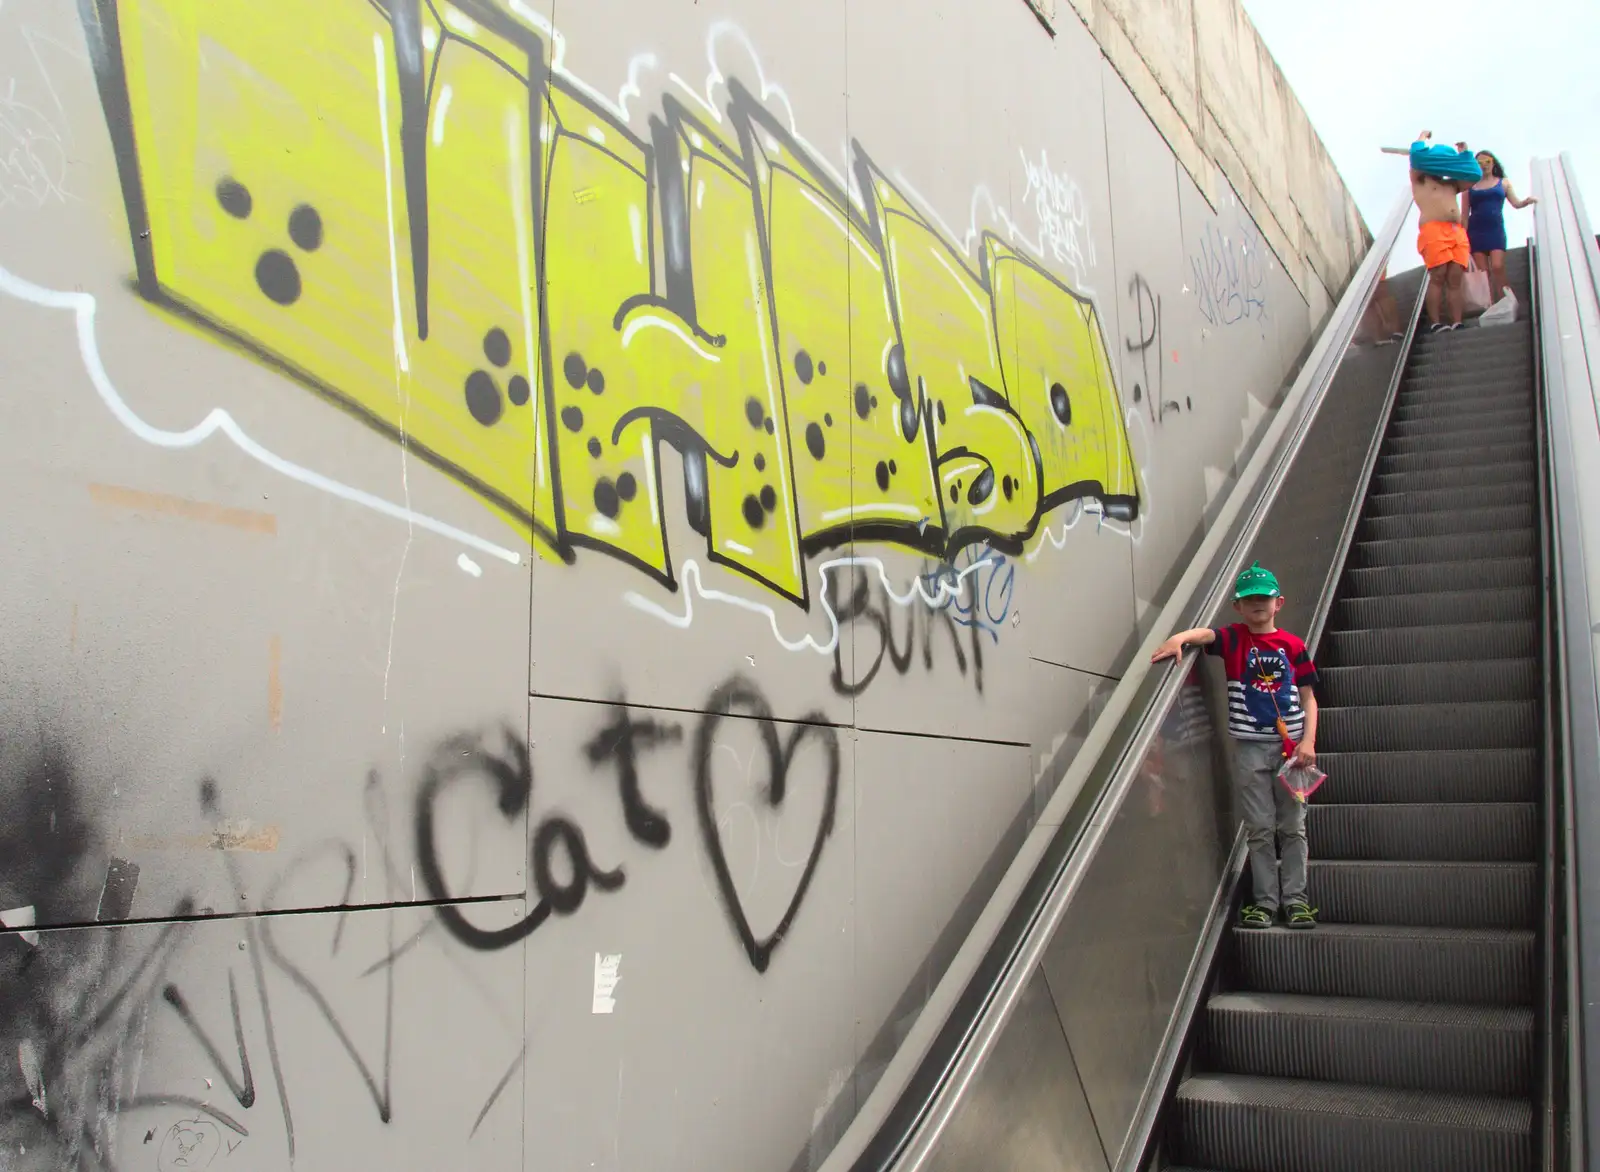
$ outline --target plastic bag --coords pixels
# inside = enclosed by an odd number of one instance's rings
[[[1479,327],[1506,325],[1514,323],[1517,319],[1519,304],[1513,292],[1508,288],[1503,291],[1502,299],[1485,310],[1479,319]]]
[[[1314,766],[1297,765],[1292,758],[1285,760],[1277,773],[1278,780],[1303,803],[1326,779],[1327,775]]]
[[[1463,279],[1461,296],[1464,315],[1486,312],[1490,307],[1490,282],[1488,273],[1477,267],[1476,262],[1472,262]]]

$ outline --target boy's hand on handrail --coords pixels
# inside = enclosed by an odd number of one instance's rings
[[[1175,636],[1163,642],[1153,654],[1151,662],[1156,663],[1169,658],[1174,659],[1180,657],[1184,649],[1184,644],[1179,636]]]
[[[1205,645],[1215,641],[1215,632],[1209,628],[1197,628],[1176,634],[1162,643],[1152,656],[1151,663],[1157,663],[1167,659],[1175,659],[1179,657],[1187,644]]]

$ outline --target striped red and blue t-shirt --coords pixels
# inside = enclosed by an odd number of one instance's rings
[[[1267,634],[1253,634],[1244,623],[1214,629],[1215,640],[1206,647],[1207,654],[1221,656],[1228,683],[1229,710],[1228,727],[1230,735],[1243,740],[1279,740],[1275,720],[1283,718],[1290,739],[1299,742],[1304,730],[1304,712],[1299,699],[1299,689],[1317,684],[1317,672],[1302,639],[1286,631],[1276,630]]]

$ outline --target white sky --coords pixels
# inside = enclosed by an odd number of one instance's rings
[[[1570,152],[1592,225],[1600,216],[1600,0],[1451,0],[1443,4],[1416,0],[1243,0],[1244,6],[1308,114],[1372,231],[1380,227],[1406,181],[1406,159],[1378,153],[1381,146],[1407,147],[1420,129],[1432,129],[1436,143],[1465,140],[1471,148],[1494,150],[1519,197],[1531,194],[1530,160]],[[1509,244],[1515,248],[1532,233],[1532,211],[1506,208]],[[1418,260],[1403,234],[1392,267],[1398,272]]]

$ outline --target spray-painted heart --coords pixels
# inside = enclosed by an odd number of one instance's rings
[[[697,774],[696,795],[700,829],[725,907],[752,966],[759,972],[765,972],[775,949],[790,929],[816,871],[825,842],[834,827],[839,785],[840,755],[837,730],[824,722],[822,713],[810,713],[794,725],[786,741],[782,742],[769,704],[753,684],[737,676],[717,689],[706,705],[708,714],[700,722],[695,749]],[[799,882],[777,926],[765,937],[757,940],[732,879],[714,808],[712,765],[716,731],[722,720],[730,714],[747,715],[757,720],[769,767],[765,798],[775,812],[783,805],[787,791],[788,772],[799,746],[808,736],[818,738],[824,751],[827,774],[821,817]]]

